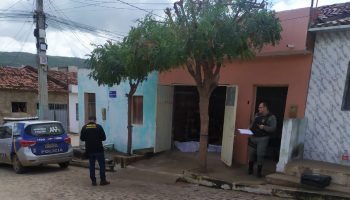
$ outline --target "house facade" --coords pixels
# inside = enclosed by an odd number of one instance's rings
[[[349,161],[344,163],[342,159],[343,155],[350,151],[350,53],[350,3],[344,3],[320,7],[315,9],[316,18],[313,21],[309,30],[316,36],[313,61],[311,74],[306,106],[305,116],[307,124],[305,133],[304,150],[304,158],[308,159],[333,163],[350,165]]]
[[[79,117],[79,126],[82,127],[88,120],[88,116],[95,116],[99,124],[103,126],[107,138],[104,144],[113,144],[115,149],[118,151],[126,153],[127,152],[128,134],[127,126],[128,112],[128,101],[126,95],[129,91],[129,86],[128,82],[123,82],[119,85],[116,85],[112,87],[104,86],[98,86],[97,82],[89,78],[88,74],[90,73],[90,69],[79,69],[78,76],[79,85],[78,85]],[[156,122],[156,102],[158,75],[156,72],[149,75],[146,81],[139,85],[135,94],[132,109],[132,124],[133,128],[132,143],[132,150],[150,148],[154,148],[155,144]]]
[[[26,67],[0,67],[0,121],[2,122],[4,117],[28,117],[37,116],[38,110],[38,74],[36,69],[27,65]],[[76,73],[71,72],[67,73],[68,72],[52,71],[48,71],[48,87],[49,119],[61,121],[67,131],[68,129],[68,114],[67,110],[69,98],[67,90],[67,85],[77,85]]]
[[[210,121],[214,122],[209,124],[209,143],[222,145],[221,158],[226,164],[231,165],[230,158],[239,163],[246,163],[248,158],[247,151],[248,147],[247,142],[248,136],[236,133],[237,128],[248,128],[260,101],[268,101],[272,105],[271,110],[278,118],[278,129],[272,140],[269,150],[269,155],[279,154],[279,145],[282,135],[283,120],[290,118],[303,118],[305,114],[306,99],[312,61],[312,53],[308,44],[311,39],[307,33],[309,18],[309,7],[295,10],[283,11],[278,13],[283,29],[281,42],[276,46],[266,46],[253,60],[235,60],[231,62],[225,62],[220,74],[219,86],[213,93],[209,109]],[[169,119],[173,121],[172,130],[172,140],[188,141],[199,140],[199,133],[198,125],[198,117],[192,117],[198,115],[198,97],[193,79],[185,69],[175,69],[159,75],[159,85],[173,87],[173,113]]]

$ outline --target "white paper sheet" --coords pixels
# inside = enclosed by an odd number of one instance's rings
[[[240,134],[253,135],[253,132],[249,129],[238,129],[238,130]]]

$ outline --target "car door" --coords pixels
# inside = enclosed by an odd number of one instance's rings
[[[12,126],[10,125],[0,126],[0,162],[5,163],[11,163],[11,159],[12,141]]]

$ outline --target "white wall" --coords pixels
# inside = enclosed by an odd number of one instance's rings
[[[326,32],[321,32],[317,33],[316,38],[315,49],[307,100],[305,115],[307,119],[307,124],[305,140],[304,158],[334,163],[341,163],[340,158],[341,154],[346,150],[350,153],[350,111],[342,111],[341,109],[343,98],[348,67],[350,59],[350,31]]]
[[[78,86],[76,85],[70,85],[69,88],[70,93],[69,94],[69,132],[78,133],[79,133],[80,129],[79,124],[79,120],[76,120],[76,105],[78,102]]]

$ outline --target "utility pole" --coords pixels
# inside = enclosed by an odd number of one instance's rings
[[[46,53],[47,48],[46,39],[46,35],[45,28],[46,30],[45,15],[43,9],[43,0],[36,0],[36,9],[34,14],[34,18],[36,21],[36,27],[34,31],[34,35],[36,38],[37,56],[38,84],[39,114],[39,119],[43,120],[44,119],[48,119],[48,88],[47,79],[48,65]]]

